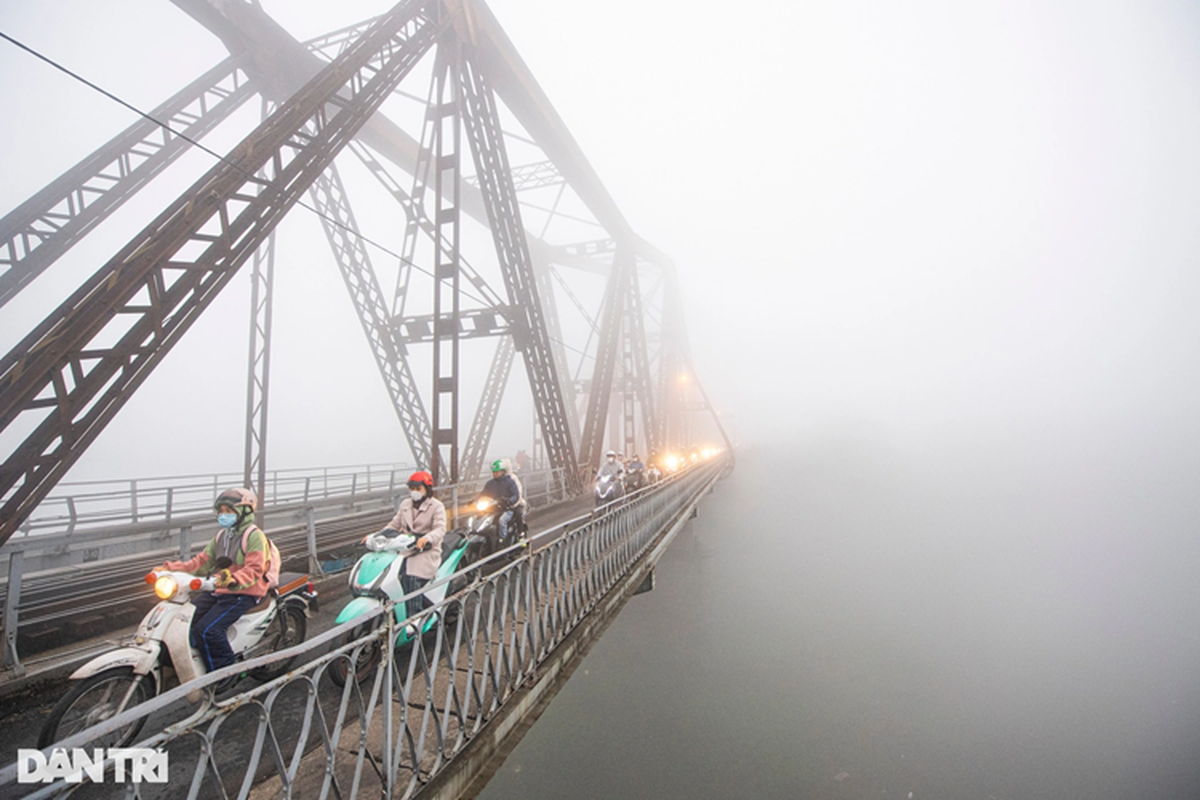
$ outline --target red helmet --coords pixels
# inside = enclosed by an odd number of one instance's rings
[[[418,471],[411,474],[408,479],[407,483],[410,488],[414,488],[414,485],[422,485],[431,491],[433,487],[433,478],[431,474],[425,471]]]

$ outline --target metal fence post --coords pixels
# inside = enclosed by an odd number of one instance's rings
[[[306,509],[307,536],[308,544],[309,569],[310,575],[319,576],[323,574],[318,557],[316,541],[315,520],[315,508],[309,504]]]
[[[18,677],[25,675],[25,668],[20,663],[17,650],[18,610],[23,569],[24,550],[15,550],[10,552],[9,557],[8,584],[3,619],[3,662],[5,668],[11,668]]]
[[[190,551],[191,525],[185,525],[180,528],[179,535],[179,552],[180,560],[186,561],[190,559]]]

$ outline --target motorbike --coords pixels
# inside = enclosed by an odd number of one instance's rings
[[[620,499],[624,495],[625,491],[623,483],[619,473],[610,473],[598,476],[594,490],[595,504],[597,508]]]
[[[486,496],[478,498],[474,505],[475,514],[468,519],[467,527],[470,532],[483,540],[480,556],[484,558],[517,544],[527,542],[528,530],[524,514],[515,513],[507,526],[506,536],[502,539],[499,533],[500,516],[511,509],[507,504]],[[508,553],[508,561],[514,560],[521,554],[516,549]]]
[[[657,466],[651,465],[646,472],[648,482],[651,484],[657,483],[663,475]]]
[[[628,470],[624,481],[626,491],[632,493],[644,487],[647,483],[646,473],[643,469],[634,467]]]
[[[58,701],[39,734],[38,747],[43,749],[64,738],[147,701],[163,691],[172,675],[182,685],[203,676],[207,671],[200,653],[190,645],[189,630],[195,609],[191,599],[196,593],[215,589],[215,576],[201,578],[182,572],[155,570],[145,576],[160,601],[143,619],[131,640],[88,661],[69,677],[74,686]],[[228,628],[227,635],[235,655],[242,661],[295,646],[305,640],[309,612],[317,610],[318,596],[307,574],[285,572],[279,576],[279,584]],[[109,747],[123,747],[132,742],[146,720],[142,718],[112,733]],[[291,666],[292,659],[251,670],[248,675],[263,683],[283,675]],[[189,702],[199,702],[205,693],[200,688],[186,694]],[[218,571],[233,563],[226,558],[217,559]]]
[[[402,533],[386,529],[368,536],[364,543],[368,552],[360,557],[350,572],[349,585],[353,598],[336,617],[336,624],[348,622],[383,606],[386,601],[404,598],[400,577],[405,559],[422,551],[415,547],[420,536],[410,531]],[[430,584],[435,584],[468,566],[477,559],[484,544],[481,538],[470,531],[455,530],[446,533],[442,543],[442,559],[437,574]],[[434,586],[422,595],[429,604],[435,604],[465,588],[472,578],[467,575],[459,575],[450,581]],[[374,669],[381,655],[378,643],[365,645],[357,653],[353,666],[356,680],[361,680]],[[437,615],[430,614],[421,619],[419,632],[413,625],[406,625],[397,635],[396,648],[408,646],[419,636],[431,630],[437,622]],[[348,659],[338,659],[331,664],[329,671],[331,678],[337,686],[344,686],[352,669]],[[354,628],[344,641],[349,642],[366,635],[373,627],[383,624],[381,617],[376,617],[371,622]],[[408,616],[405,603],[397,602],[393,611],[397,623],[402,623]],[[448,622],[452,622],[457,614],[457,606],[446,608]]]

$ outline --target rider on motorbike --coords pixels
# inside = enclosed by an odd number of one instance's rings
[[[402,591],[407,594],[417,591],[436,576],[441,560],[441,546],[446,530],[446,515],[443,503],[433,495],[433,477],[428,471],[418,471],[411,474],[408,480],[409,497],[402,501],[395,516],[382,532],[389,535],[397,535],[407,532],[417,536],[415,546],[416,552],[404,561],[404,571],[400,578]],[[428,601],[422,594],[407,601],[406,611],[409,617],[417,614],[425,608]]]
[[[620,477],[624,471],[624,466],[617,456],[615,451],[610,450],[607,454],[605,462],[601,464],[597,474],[597,479],[609,476]]]
[[[512,473],[507,459],[497,459],[491,464],[492,479],[486,482],[479,496],[490,498],[497,502],[504,510],[497,520],[498,535],[501,547],[512,543],[508,541],[508,529],[514,525],[519,530],[523,529],[524,513],[526,504],[520,484]]]
[[[213,503],[221,528],[203,551],[188,561],[166,561],[161,568],[165,570],[190,573],[203,577],[216,572],[216,587],[214,591],[198,593],[191,601],[196,608],[190,628],[190,642],[200,653],[209,672],[214,671],[235,662],[235,656],[227,637],[227,629],[248,610],[261,601],[270,588],[267,573],[270,545],[266,535],[253,523],[258,500],[253,492],[244,488],[233,488],[222,492]]]

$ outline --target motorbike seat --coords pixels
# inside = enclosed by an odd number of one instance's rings
[[[290,572],[280,573],[278,586],[273,587],[269,590],[269,594],[274,597],[284,596],[306,585],[308,581],[308,575],[304,573]]]

